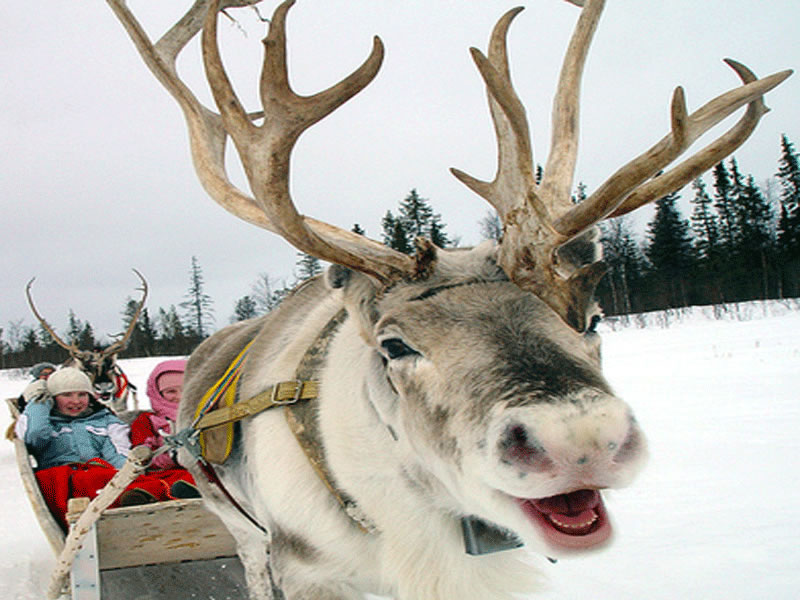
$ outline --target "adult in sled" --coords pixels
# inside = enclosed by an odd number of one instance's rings
[[[147,383],[147,392],[152,410],[140,413],[131,425],[130,437],[132,446],[145,445],[156,451],[164,445],[164,435],[172,433],[182,392],[183,380],[186,361],[177,359],[164,361],[158,364],[149,375]],[[149,470],[154,473],[159,472],[162,479],[170,485],[170,495],[176,498],[200,497],[191,474],[175,462],[173,453],[165,452],[154,457]]]
[[[93,387],[87,375],[77,368],[68,367],[59,370],[49,377],[42,392],[31,399],[16,424],[15,432],[36,460],[35,475],[49,508],[63,526],[67,528],[66,517],[67,499],[77,497],[95,497],[125,462],[130,449],[129,426],[96,400]],[[111,506],[140,503],[169,498],[168,488],[161,479],[144,474],[134,481]]]
[[[41,362],[33,366],[30,372],[32,380],[22,393],[18,400],[18,407],[21,412],[31,399],[40,395],[46,390],[46,380],[55,372],[56,368],[54,364],[47,362]]]

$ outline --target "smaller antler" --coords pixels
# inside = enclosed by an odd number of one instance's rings
[[[138,290],[142,291],[142,297],[131,319],[127,329],[120,339],[114,342],[108,347],[102,351],[102,356],[107,357],[123,350],[126,346],[133,332],[146,300],[148,292],[148,286],[146,280],[137,269],[132,269],[141,281],[142,285]]]
[[[50,335],[57,344],[68,351],[71,356],[75,356],[79,351],[78,347],[74,344],[68,344],[62,340],[50,325],[40,314],[36,308],[32,299],[31,288],[36,277],[32,277],[26,287],[26,294],[29,305],[34,315],[42,326]]]
[[[678,189],[737,149],[750,135],[767,110],[762,96],[785,80],[793,71],[787,70],[759,79],[746,67],[730,59],[726,60],[743,81],[744,85],[724,93],[689,115],[682,88],[676,88],[672,101],[670,133],[650,149],[621,168],[581,204],[572,205],[571,190],[577,154],[580,79],[590,43],[604,5],[604,0],[568,0],[573,4],[583,7],[565,57],[554,102],[551,148],[541,184],[535,182],[529,130],[524,109],[511,84],[506,45],[507,31],[512,20],[521,9],[512,9],[501,18],[492,33],[487,57],[473,47],[471,52],[486,86],[498,143],[498,166],[493,182],[480,181],[456,169],[451,170],[457,178],[495,207],[504,225],[498,260],[505,272],[517,285],[536,294],[578,331],[586,327],[586,315],[593,291],[605,268],[599,262],[579,267],[559,260],[557,250],[603,219],[624,214]],[[697,139],[745,104],[748,108],[738,123],[704,149],[660,176],[654,177],[679,157]]]

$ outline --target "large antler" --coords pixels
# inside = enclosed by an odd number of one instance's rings
[[[146,280],[137,269],[132,269],[139,278],[143,286],[138,289],[142,292],[142,296],[131,318],[127,329],[123,335],[102,351],[102,357],[110,356],[119,352],[125,348],[134,330],[136,324],[144,306],[148,293],[148,286]]]
[[[309,97],[297,96],[289,86],[286,59],[285,20],[294,0],[286,0],[275,9],[264,44],[265,50],[261,86],[263,112],[247,113],[236,96],[222,65],[216,38],[218,12],[228,7],[253,5],[261,0],[197,0],[184,17],[154,45],[123,0],[107,0],[133,41],[148,67],[179,104],[187,121],[195,169],[205,189],[215,201],[238,217],[282,236],[299,249],[318,258],[347,266],[368,274],[385,283],[412,273],[415,267],[413,259],[365,237],[299,214],[289,194],[289,160],[291,151],[301,133],[363,89],[376,75],[383,58],[383,44],[376,36],[370,56],[354,73],[329,89]],[[204,107],[178,76],[175,64],[180,50],[203,28],[203,54],[207,77],[220,115]],[[255,199],[236,188],[229,180],[224,166],[224,151],[227,135],[232,137],[245,169]],[[265,116],[261,126],[253,122]]]
[[[494,206],[505,226],[499,254],[501,266],[515,283],[541,297],[572,326],[580,331],[585,328],[587,307],[597,282],[604,272],[601,262],[576,269],[558,262],[557,249],[603,219],[623,214],[678,189],[737,149],[753,131],[761,116],[767,112],[762,96],[788,77],[792,71],[783,71],[760,80],[745,67],[731,60],[726,61],[738,74],[745,84],[720,96],[688,115],[682,88],[678,87],[673,95],[671,113],[672,131],[653,147],[621,168],[580,205],[571,204],[571,191],[577,154],[580,79],[590,43],[604,5],[604,0],[567,0],[583,8],[566,54],[554,103],[551,148],[540,186],[535,183],[531,147],[525,111],[511,85],[506,46],[507,27],[522,8],[513,9],[501,18],[491,35],[488,58],[473,47],[472,55],[485,82],[498,142],[498,172],[492,182],[479,181],[456,169],[452,170],[456,177]],[[745,104],[747,108],[741,120],[726,133],[695,155],[659,177],[654,176],[669,165],[703,134]]]

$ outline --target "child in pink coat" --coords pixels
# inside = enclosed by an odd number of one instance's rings
[[[164,434],[172,434],[177,415],[178,405],[181,398],[183,378],[186,361],[181,359],[162,361],[152,371],[147,382],[147,394],[150,400],[152,411],[141,412],[131,425],[131,446],[146,445],[155,451],[164,445]],[[187,471],[178,465],[170,452],[166,452],[154,457],[149,470],[159,472],[160,477],[170,484],[170,495],[176,498],[187,498],[199,496],[192,477]]]

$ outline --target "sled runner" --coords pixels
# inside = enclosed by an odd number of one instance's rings
[[[50,511],[35,477],[32,460],[23,442],[11,433],[21,479],[37,520],[57,558],[48,597],[76,600],[99,600],[103,598],[135,597],[139,600],[162,600],[180,598],[208,598],[246,595],[243,570],[236,555],[234,540],[218,518],[205,508],[201,499],[185,499],[106,509],[102,505],[111,503],[117,494],[110,490],[111,496],[103,503],[103,490],[90,505],[89,498],[74,498],[69,501],[70,532],[66,534]],[[139,446],[115,479],[133,478],[149,459],[150,450]],[[20,415],[15,399],[7,399],[13,420]],[[104,489],[120,484],[112,480]],[[63,586],[67,576],[70,582]]]

